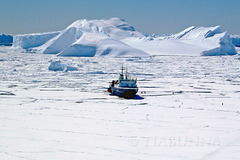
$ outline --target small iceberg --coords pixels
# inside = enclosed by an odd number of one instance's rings
[[[75,71],[79,70],[75,67],[68,65],[70,64],[64,64],[60,62],[62,61],[57,60],[59,61],[52,61],[49,67],[48,66],[48,70],[53,71],[65,71],[66,72],[71,71]]]

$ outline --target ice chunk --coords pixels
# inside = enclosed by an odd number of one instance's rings
[[[48,66],[48,70],[53,71],[66,71],[64,72],[70,71],[74,71],[79,70],[77,68],[69,65],[70,64],[64,64],[60,62],[62,61],[52,61],[49,67]]]

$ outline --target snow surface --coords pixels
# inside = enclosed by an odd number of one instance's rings
[[[137,160],[141,159],[172,160],[237,160],[240,156],[240,109],[239,104],[240,94],[240,59],[239,55],[219,57],[167,56],[136,57],[128,58],[94,57],[56,57],[56,55],[23,53],[17,50],[11,50],[6,47],[0,47],[0,132],[0,158],[6,160],[17,160],[28,159],[35,160],[50,159],[65,160],[92,159],[117,160],[128,159]],[[108,95],[106,91],[109,81],[118,78],[122,63],[127,67],[131,76],[138,79],[139,93],[135,100],[130,100]],[[70,64],[79,70],[68,72],[47,70],[53,61],[59,61],[63,64]]]
[[[109,36],[115,39],[124,39],[127,37],[143,37],[145,36],[141,33],[136,31],[135,30],[130,24],[126,23],[123,19],[117,18],[111,18],[107,20],[104,19],[100,20],[88,20],[84,19],[82,20],[78,20],[73,23],[69,26],[67,28],[75,27],[76,28],[84,32],[93,33],[98,33]]]
[[[67,48],[58,54],[58,56],[68,56],[87,57],[100,56],[104,55],[108,55],[116,57],[125,56],[138,56],[143,57],[141,56],[146,56],[148,55],[144,52],[140,50],[131,47],[118,40],[111,38],[107,36],[91,33],[84,33],[84,35],[72,45]]]
[[[44,44],[43,46],[39,47],[40,48],[44,48],[43,53],[46,54],[56,54],[60,52],[76,41],[75,35],[76,33],[76,28],[72,28],[74,27],[70,28],[69,28],[63,31],[57,36],[53,38]]]
[[[117,56],[133,56],[160,55],[182,55],[201,56],[233,55],[237,53],[230,37],[226,32],[222,32],[220,26],[212,27],[198,27],[192,26],[177,34],[168,36],[157,36],[149,37],[135,30],[134,27],[127,23],[123,19],[117,18],[111,18],[107,20],[104,19],[100,20],[88,20],[84,19],[75,21],[69,26],[57,35],[53,36],[53,38],[48,40],[43,38],[44,36],[40,34],[35,35],[39,36],[39,40],[36,38],[32,40],[27,35],[23,36],[16,36],[14,40],[14,46],[19,47],[26,48],[33,47],[27,51],[34,52],[38,52],[46,54],[58,54],[58,56],[77,56],[90,57],[102,55]],[[85,37],[90,37],[93,40],[84,42]],[[38,47],[34,47],[41,42],[42,45]],[[32,42],[35,45],[31,45]]]

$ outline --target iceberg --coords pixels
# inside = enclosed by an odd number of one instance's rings
[[[122,41],[129,45],[144,51],[152,55],[175,55],[204,56],[216,56],[229,55],[233,55],[237,54],[235,47],[232,43],[230,36],[226,32],[222,32],[220,26],[212,27],[198,27],[192,26],[177,34],[164,37],[159,37],[153,38],[149,40],[149,38],[145,38],[139,39],[133,37],[131,38],[125,39]]]
[[[232,39],[227,33],[222,31],[220,26],[210,27],[198,27],[192,26],[176,34],[172,34],[164,36],[149,36],[136,31],[134,27],[126,22],[122,19],[113,17],[115,18],[96,20],[88,20],[84,19],[75,21],[65,29],[59,32],[51,32],[39,34],[21,35],[14,36],[14,47],[20,47],[28,50],[26,51],[39,52],[45,54],[55,54],[58,56],[74,56],[81,57],[106,56],[113,56],[117,57],[122,56],[137,56],[160,55],[178,55],[201,56],[213,56],[232,55],[237,54],[235,47],[233,44]]]
[[[13,36],[13,47],[21,48],[26,49],[40,46],[44,44],[51,39],[59,34],[61,32],[48,32],[44,33],[40,33],[26,34]]]
[[[230,36],[232,40],[232,42],[236,47],[240,47],[240,35],[232,35]]]
[[[66,71],[64,72],[73,71],[77,71],[78,69],[77,68],[70,65],[69,64],[65,64],[58,60],[56,61],[52,61],[49,67],[48,66],[48,70],[53,71]]]
[[[13,37],[14,36],[10,35],[1,34],[0,37],[0,45],[7,46],[12,46],[13,41]]]
[[[117,18],[112,18],[108,20],[94,20],[88,21],[85,19],[76,21],[62,31],[56,36],[51,39],[44,44],[38,47],[33,48],[31,49],[40,52],[44,54],[56,54],[59,56],[66,56],[87,57],[100,56],[105,55],[117,57],[124,56],[148,56],[148,54],[143,51],[134,48],[128,45],[120,40],[129,37],[145,37],[141,33],[136,31],[133,27],[121,19]]]

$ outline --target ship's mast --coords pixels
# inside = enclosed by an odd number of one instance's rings
[[[122,70],[121,68],[122,72],[122,76],[123,75],[123,71],[124,69],[122,64]]]
[[[125,77],[126,81],[128,78],[127,71],[127,67],[126,69]]]
[[[120,75],[119,79],[120,81],[124,79],[123,72],[124,69],[123,66],[122,64],[122,70],[121,68],[122,72]]]

